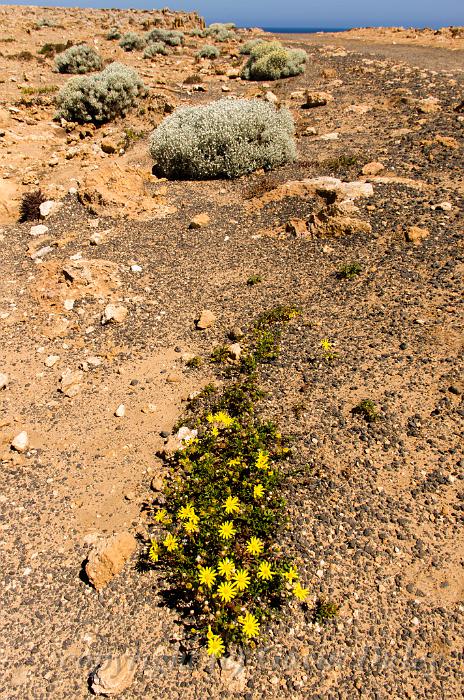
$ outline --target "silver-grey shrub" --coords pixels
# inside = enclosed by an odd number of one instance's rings
[[[150,153],[155,163],[154,169],[157,174],[171,178],[188,179],[234,178],[251,172],[259,168],[271,169],[294,160],[296,156],[293,119],[289,111],[284,109],[278,111],[274,106],[260,100],[234,99],[227,98],[201,106],[180,108],[166,118],[153,133],[150,142]]]
[[[168,51],[165,43],[161,42],[153,42],[148,44],[143,54],[143,58],[151,58],[157,55],[168,55]]]
[[[147,34],[146,39],[148,43],[155,42],[159,41],[171,46],[181,46],[184,40],[184,36],[183,32],[174,30],[167,30],[158,28],[154,28]]]
[[[220,57],[220,50],[216,47],[212,45],[204,45],[196,54],[198,58],[207,58],[214,59]]]
[[[290,49],[283,46],[277,41],[265,42],[256,45],[251,49],[250,56],[241,73],[241,78],[249,80],[276,80],[280,78],[295,76],[304,72],[307,56],[305,51],[298,49]]]
[[[118,116],[123,115],[132,107],[145,92],[144,86],[136,71],[115,61],[102,71],[92,76],[83,76],[72,78],[62,87],[57,96],[57,117],[80,123],[92,122],[98,124],[106,122]]]
[[[258,45],[259,44],[263,43],[263,39],[256,38],[248,41],[244,43],[240,49],[240,54],[245,55],[249,55],[254,47]]]
[[[85,44],[73,46],[58,54],[55,58],[55,67],[57,71],[61,73],[82,74],[93,71],[97,71],[101,69],[103,64],[101,58],[95,49]]]
[[[119,45],[122,48],[127,52],[138,50],[142,49],[146,44],[145,38],[133,32],[128,32],[122,36]]]
[[[110,29],[106,35],[106,39],[109,40],[117,40],[121,38],[121,33],[117,27],[114,27]]]

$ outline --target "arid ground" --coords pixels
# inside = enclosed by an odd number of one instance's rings
[[[464,30],[433,32],[354,30],[342,35],[280,36],[286,44],[304,47],[309,54],[305,74],[265,84],[240,80],[240,44],[259,32],[241,32],[236,40],[221,45],[220,59],[198,61],[194,55],[206,40],[187,35],[185,45],[151,61],[104,38],[112,26],[141,33],[158,21],[186,32],[201,24],[196,16],[157,12],[0,7],[0,376],[0,424],[2,596],[0,697],[10,700],[89,697],[89,676],[105,659],[126,653],[135,659],[135,676],[122,698],[213,698],[345,700],[457,699],[462,691],[464,608],[463,351]],[[232,329],[246,330],[259,314],[280,304],[295,305],[302,311],[284,330],[279,358],[260,369],[260,383],[267,392],[258,409],[292,439],[291,461],[296,473],[284,489],[290,521],[279,537],[300,566],[311,592],[307,606],[289,605],[257,649],[238,656],[235,675],[200,649],[186,646],[179,616],[162,602],[159,572],[138,570],[137,555],[98,593],[86,580],[82,567],[94,543],[113,533],[130,532],[142,552],[151,525],[144,507],[165,467],[158,455],[182,416],[188,396],[210,382],[222,383],[220,368],[208,361],[215,346],[229,344]],[[260,97],[289,107],[295,119],[298,161],[269,173],[259,172],[236,180],[166,181],[152,175],[147,143],[151,131],[178,106],[202,104],[225,96]],[[70,77],[53,72],[53,57],[37,53],[46,44],[93,41],[105,60],[118,60],[137,69],[149,94],[128,116],[97,128],[54,121],[56,89]],[[47,219],[17,223],[22,197],[39,188],[55,205]],[[316,623],[313,606],[323,597],[339,606],[336,618]],[[331,186],[314,184],[321,177],[354,183],[344,204]],[[378,415],[372,423],[352,411],[364,398],[374,402]],[[193,323],[204,308],[214,313],[215,323],[201,332]],[[120,322],[101,323],[108,304],[121,310]],[[325,104],[310,107],[305,92],[329,94]],[[320,342],[329,338],[335,357],[325,362]],[[15,450],[11,443],[24,431],[28,442]],[[189,355],[203,358],[199,368],[186,365]],[[207,214],[201,227],[189,227],[197,214]],[[357,264],[352,279],[344,278],[342,268]]]

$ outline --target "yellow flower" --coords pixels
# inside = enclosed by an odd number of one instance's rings
[[[258,456],[256,460],[255,466],[259,469],[268,469],[269,465],[269,457],[267,454],[260,450]]]
[[[238,569],[233,576],[234,582],[238,590],[241,591],[245,590],[249,586],[250,580],[249,574],[247,569]]]
[[[177,538],[170,533],[169,533],[163,542],[164,545],[169,552],[172,552],[178,549],[179,545]]]
[[[251,537],[247,544],[246,548],[247,552],[253,555],[259,555],[263,551],[264,545],[261,539],[255,537]]]
[[[215,414],[211,414],[211,413],[207,415],[207,421],[211,423],[216,422],[221,424],[225,427],[230,427],[234,423],[234,419],[225,411],[220,411]]]
[[[327,338],[323,338],[325,339],[321,340],[320,345],[323,350],[327,352],[331,350],[332,349],[332,345],[328,339]]]
[[[284,572],[283,574],[286,579],[291,583],[296,579],[298,579],[298,574],[296,570],[293,566],[291,566],[288,571]]]
[[[208,644],[207,651],[208,655],[215,656],[222,656],[225,651],[225,647],[222,639],[220,635],[212,634],[208,636]]]
[[[233,522],[231,521],[225,521],[219,528],[219,534],[222,539],[229,539],[234,535],[236,534],[236,530],[234,529]]]
[[[199,572],[198,576],[199,578],[200,584],[205,585],[209,588],[215,583],[216,574],[215,570],[211,567],[205,567],[199,566]]]
[[[255,499],[258,499],[263,497],[264,493],[264,488],[261,483],[259,483],[254,486],[254,490],[253,494]]]
[[[228,465],[229,467],[233,467],[241,465],[240,464],[240,459],[236,458],[229,460]]]
[[[222,583],[218,586],[217,592],[222,601],[226,603],[235,598],[237,591],[235,584],[227,581]]]
[[[217,426],[213,426],[211,430],[211,435],[212,433],[213,437],[217,437],[219,434],[219,428],[218,430]]]
[[[193,520],[189,520],[183,524],[183,526],[185,530],[188,534],[192,534],[200,531],[197,523]]]
[[[155,540],[151,540],[151,544],[149,552],[149,559],[153,562],[157,562],[159,558],[159,546],[157,541]]]
[[[178,517],[183,520],[188,520],[197,517],[195,513],[194,508],[191,504],[187,504],[186,506],[182,506],[179,510],[178,513]]]
[[[221,575],[226,577],[227,581],[230,579],[235,570],[235,565],[233,561],[228,558],[224,558],[218,562],[218,570]]]
[[[166,509],[162,508],[157,513],[154,518],[156,522],[162,523],[168,515]]]
[[[242,630],[245,635],[250,638],[258,636],[260,626],[255,616],[250,613],[246,613],[245,615],[238,618],[239,623],[242,625]]]
[[[268,561],[263,561],[260,565],[258,571],[258,575],[257,573],[258,578],[265,580],[271,580],[274,574],[271,569],[271,565]]]
[[[223,507],[225,510],[227,514],[232,514],[240,511],[239,503],[239,499],[237,497],[233,497],[229,496],[223,505]]]
[[[293,589],[294,596],[295,595],[299,600],[303,601],[306,599],[309,594],[309,589],[303,588],[298,582]]]

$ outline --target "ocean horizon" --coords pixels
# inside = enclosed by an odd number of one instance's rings
[[[323,33],[342,32],[352,29],[349,27],[337,28],[323,27],[262,27],[263,30],[268,32],[275,33],[303,34]]]

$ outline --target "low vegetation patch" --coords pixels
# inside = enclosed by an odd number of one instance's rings
[[[196,54],[198,58],[207,58],[214,59],[220,57],[220,50],[216,47],[212,45],[204,45]]]
[[[150,152],[155,164],[155,171],[164,177],[184,179],[234,178],[261,168],[271,169],[294,160],[296,156],[293,119],[289,111],[284,109],[278,111],[273,105],[257,100],[236,99],[238,100],[223,99],[203,106],[180,108],[166,118],[154,132],[150,144]]]
[[[112,63],[99,73],[92,76],[75,77],[69,80],[57,95],[57,117],[80,123],[92,122],[96,124],[101,124],[124,114],[137,103],[139,99],[145,92],[144,86],[136,71],[119,63]]]
[[[126,52],[130,52],[136,50],[140,50],[145,47],[146,43],[145,38],[133,32],[129,32],[122,36],[119,42],[119,46],[125,50]]]
[[[269,622],[291,597],[304,602],[310,592],[300,580],[296,565],[284,551],[280,532],[286,520],[282,489],[285,477],[281,465],[288,457],[287,441],[273,424],[260,420],[254,405],[263,395],[257,385],[256,376],[244,380],[239,379],[221,391],[209,386],[195,399],[195,410],[190,421],[197,429],[197,436],[189,440],[169,460],[171,469],[162,500],[163,506],[153,506],[153,536],[149,544],[148,559],[163,571],[170,586],[167,597],[184,616],[187,631],[206,645],[208,654],[222,656],[233,642],[254,646]],[[283,323],[293,316],[281,307],[278,312],[259,319],[254,328]]]
[[[183,32],[175,30],[169,30],[157,28],[154,28],[147,34],[146,39],[147,43],[156,42],[162,42],[168,45],[173,46],[181,46],[184,41],[184,36]]]
[[[95,49],[85,44],[73,46],[58,54],[55,58],[55,67],[57,71],[61,73],[82,74],[100,70],[103,64],[101,58]]]
[[[60,53],[73,46],[73,42],[69,40],[65,43],[45,43],[38,51],[39,54],[47,58],[51,58]]]
[[[350,280],[361,274],[362,270],[362,266],[359,263],[355,262],[353,263],[349,263],[344,265],[337,271],[336,275],[338,279],[345,279]]]
[[[305,51],[298,49],[289,49],[284,47],[280,42],[275,41],[273,42],[262,42],[252,47],[250,51],[250,56],[242,70],[241,77],[247,80],[274,80],[298,75],[304,72],[307,56]]]
[[[151,42],[146,48],[143,54],[143,58],[151,58],[157,55],[168,55],[168,50],[166,44],[162,42]]]
[[[40,205],[47,200],[46,195],[39,189],[28,192],[23,195],[20,206],[19,222],[36,221],[40,220]]]
[[[373,422],[377,420],[379,416],[376,404],[370,399],[367,398],[360,401],[359,404],[352,409],[352,413],[355,415],[359,415],[364,418],[368,422]]]

